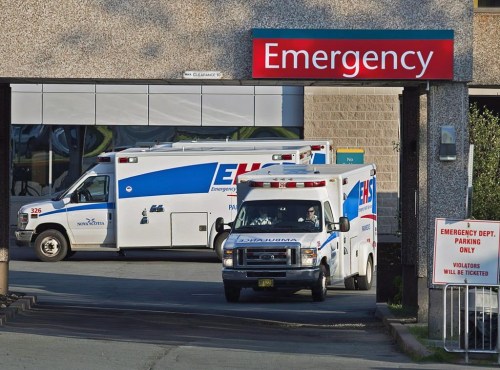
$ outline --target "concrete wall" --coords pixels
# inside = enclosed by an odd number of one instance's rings
[[[403,89],[398,88],[326,87],[306,87],[304,93],[304,135],[306,139],[325,139],[332,140],[334,151],[339,148],[359,148],[365,151],[365,163],[375,163],[377,168],[378,216],[379,223],[378,228],[379,235],[394,235],[400,232],[398,219],[399,185],[399,145],[400,137],[399,133],[400,122],[399,95]]]
[[[221,71],[225,80],[247,80],[251,78],[251,28],[372,29],[452,29],[455,33],[455,52],[454,63],[455,81],[469,81],[472,77],[472,1],[458,0],[433,0],[418,2],[411,0],[388,1],[372,0],[287,0],[279,1],[257,0],[69,0],[2,0],[0,16],[2,27],[2,41],[0,45],[0,77],[11,80],[16,78],[45,79],[102,79],[155,80],[159,82],[181,79],[185,70]]]
[[[473,51],[474,64],[473,65],[473,80],[471,85],[475,86],[500,85],[500,11],[492,13],[480,13],[478,12],[474,14]]]

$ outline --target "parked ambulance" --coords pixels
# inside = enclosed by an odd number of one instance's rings
[[[159,249],[164,248],[199,247],[212,248],[221,256],[222,245],[228,233],[224,231],[218,234],[214,225],[218,216],[233,220],[236,212],[236,178],[243,173],[276,164],[309,163],[311,154],[309,146],[299,147],[277,147],[270,149],[223,149],[193,148],[189,149],[167,148],[146,149],[142,148],[128,149],[120,152],[104,154],[98,157],[98,163],[88,171],[62,194],[53,199],[25,205],[19,209],[16,239],[20,242],[33,243],[38,258],[43,261],[58,261],[78,251],[120,251],[139,248]]]
[[[238,212],[234,221],[229,223],[232,232],[224,244],[222,275],[226,299],[230,302],[239,301],[241,288],[268,289],[284,288],[311,289],[313,301],[324,301],[329,284],[343,283],[347,289],[371,290],[374,270],[376,266],[377,255],[376,169],[374,164],[362,165],[314,165],[272,166],[238,176]],[[217,229],[223,230],[225,220],[217,219]]]
[[[310,163],[315,164],[328,164],[332,163],[332,151],[333,149],[330,141],[326,140],[272,139],[246,139],[244,140],[208,140],[180,141],[170,143],[172,147],[186,148],[197,147],[226,148],[233,148],[242,147],[258,149],[259,148],[266,148],[278,146],[303,146],[307,145],[311,147],[311,159]]]

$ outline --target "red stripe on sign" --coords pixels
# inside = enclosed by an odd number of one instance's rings
[[[453,79],[453,40],[357,40],[307,39],[253,39],[253,78],[290,78],[313,79],[388,79],[431,80],[439,79],[448,80]]]

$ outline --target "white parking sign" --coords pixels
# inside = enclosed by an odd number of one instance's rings
[[[500,221],[466,220],[438,219],[435,223],[435,228],[433,284],[463,283],[476,284],[498,284],[499,280],[500,227]]]

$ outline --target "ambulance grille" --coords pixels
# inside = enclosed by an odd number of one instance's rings
[[[284,267],[297,266],[298,262],[299,253],[297,248],[283,247],[274,247],[270,248],[238,248],[236,265],[240,267]]]

